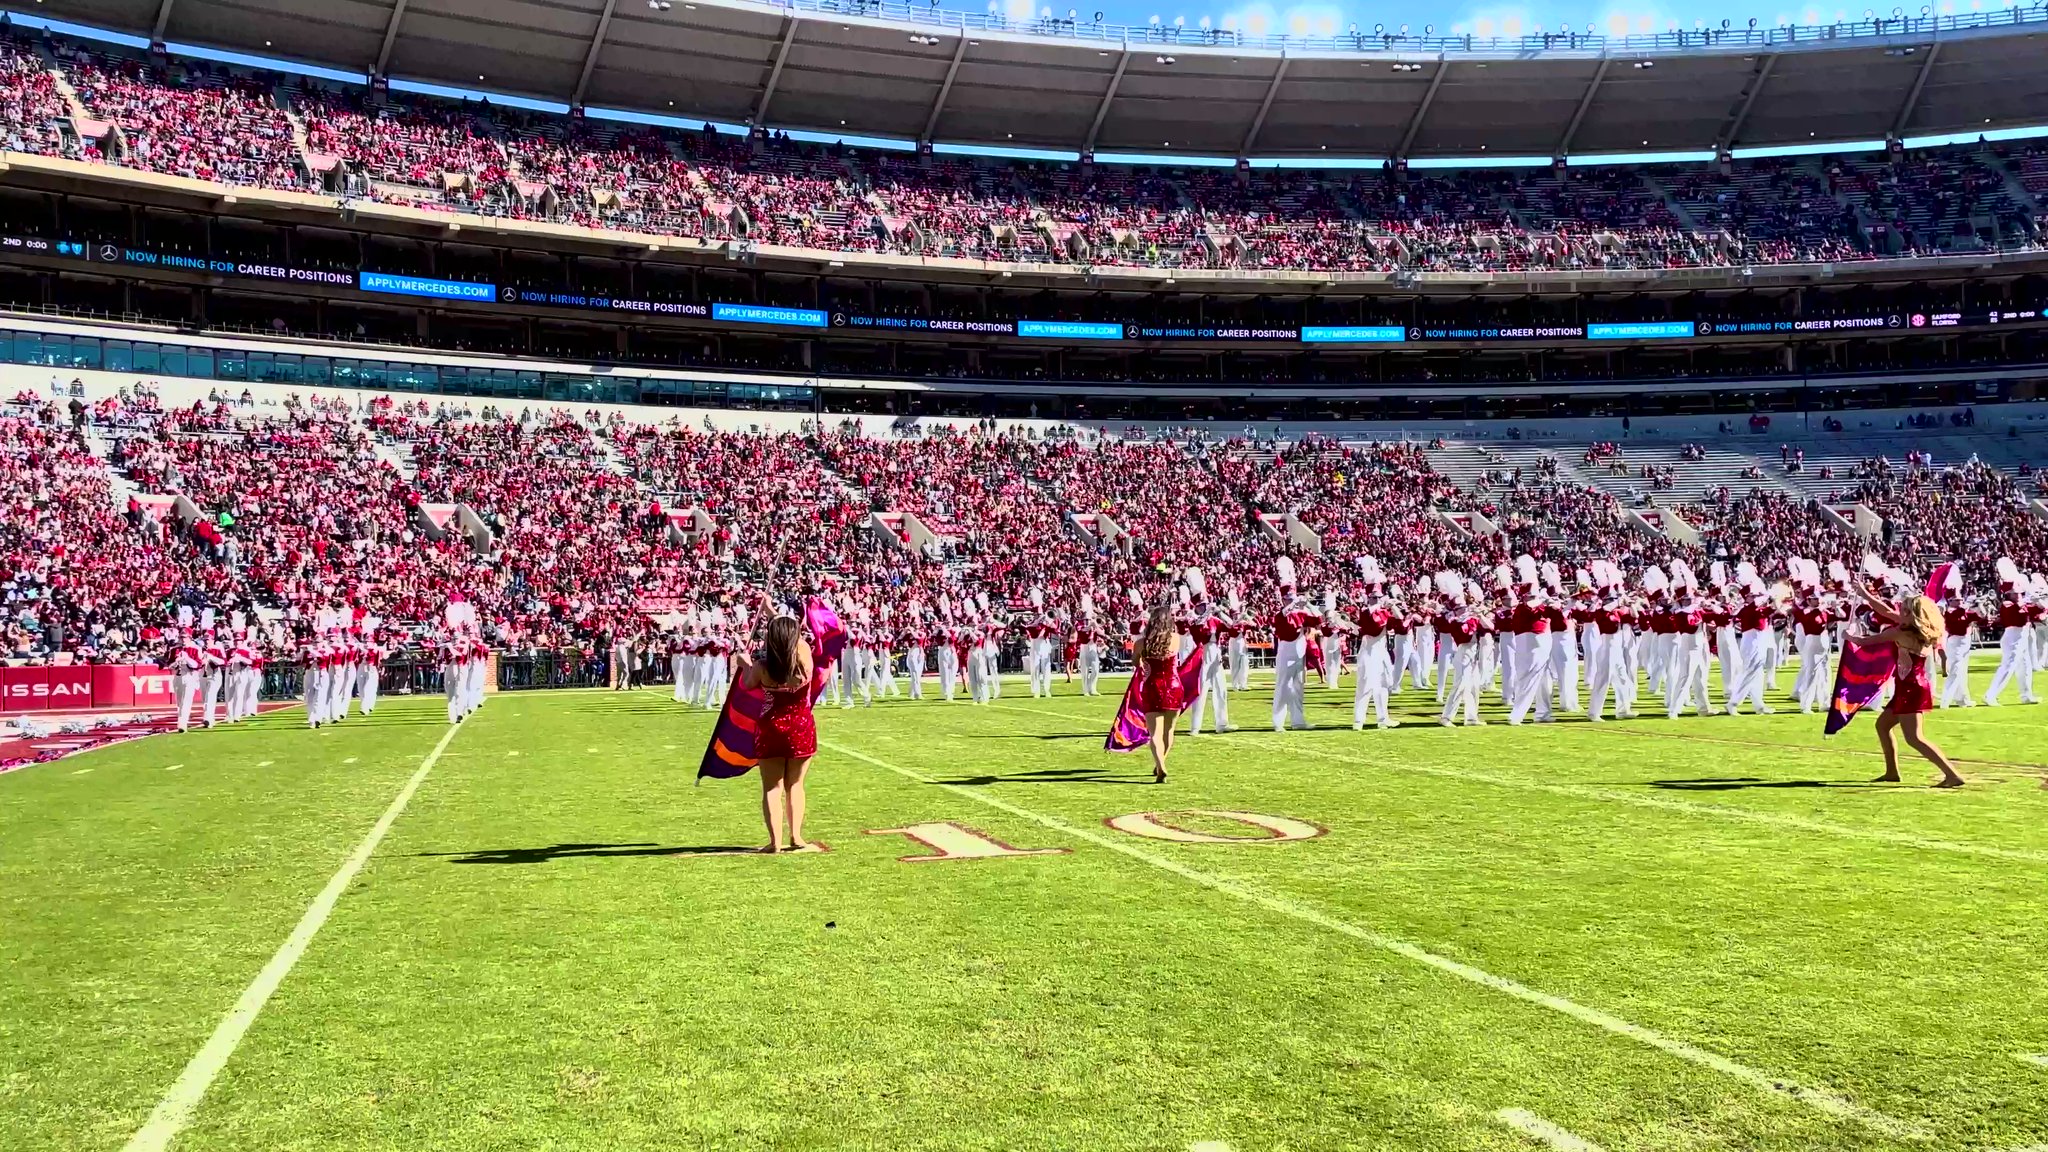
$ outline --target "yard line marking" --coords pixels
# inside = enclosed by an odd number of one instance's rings
[[[1602,1152],[1600,1146],[1587,1141],[1524,1109],[1518,1108],[1505,1108],[1494,1113],[1494,1118],[1504,1124],[1559,1152]]]
[[[923,784],[933,786],[1150,865],[1201,886],[1285,916],[1333,931],[1447,974],[1558,1013],[1812,1107],[1839,1119],[1852,1120],[1896,1138],[1925,1139],[1923,1129],[1823,1089],[1806,1087],[1747,1066],[1719,1054],[1601,1011],[1493,974],[1399,938],[1390,936],[1229,878],[1200,871],[1137,846],[1009,802],[970,787],[946,783],[831,741],[819,740],[822,747]]]
[[[1427,775],[1581,799],[1594,799],[1682,813],[1785,828],[1920,849],[2036,863],[2048,863],[2048,852],[2005,848],[1928,838],[1877,829],[1863,829],[1799,817],[1663,797],[1641,796],[1587,785],[1553,784],[1467,770],[1380,759],[1371,760],[1304,747],[1292,747],[1290,751],[1346,764]],[[995,708],[1075,720],[1074,716],[1038,708],[998,704]]]
[[[183,767],[182,763],[167,765],[165,769],[167,771],[175,771]]]
[[[358,758],[354,756],[346,757],[342,762],[345,765],[357,763]]]
[[[1905,847],[2030,862],[2048,862],[2048,852],[2004,848],[1928,838],[1877,829],[1863,829],[1800,817],[1664,797],[1642,796],[1589,785],[1549,784],[1480,772],[1388,760],[1368,760],[1307,748],[1294,748],[1289,751],[1346,764],[1435,776],[1575,798],[1608,801],[1643,807],[1890,844]]]
[[[261,760],[256,766],[260,768],[272,766],[275,762],[272,760]]]
[[[1199,1141],[1189,1146],[1188,1152],[1233,1152],[1231,1146],[1222,1141]]]
[[[152,1112],[151,1116],[124,1146],[124,1152],[164,1152],[186,1124],[256,1018],[333,911],[336,903],[393,825],[460,729],[450,726],[365,837],[312,902],[291,934],[242,994]]]
[[[2016,1057],[2022,1061],[2044,1068],[2048,1068],[2048,1053],[2038,1054],[2024,1053]]]
[[[93,769],[87,768],[74,771],[71,775],[78,776],[87,774],[93,771]]]

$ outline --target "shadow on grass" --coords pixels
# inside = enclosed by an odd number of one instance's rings
[[[1864,781],[1784,780],[1766,780],[1761,778],[1745,777],[1741,778],[1709,778],[1649,781],[1647,786],[1667,790],[1692,791],[1720,791],[1750,789],[1865,789],[1875,787],[1873,783]]]
[[[413,854],[420,857],[445,858],[455,864],[534,864],[574,858],[623,858],[708,855],[755,855],[759,846],[701,845],[662,846],[648,842],[612,844],[559,844],[542,847]]]
[[[939,784],[967,786],[985,786],[1009,783],[1076,783],[1153,786],[1150,775],[1126,777],[1110,775],[1093,768],[1074,768],[1070,769],[1049,769],[1005,775],[983,775],[937,780]]]

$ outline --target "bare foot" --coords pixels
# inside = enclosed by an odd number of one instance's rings
[[[1888,774],[1875,778],[1872,782],[1876,783],[1901,782],[1901,777],[1895,773],[1888,773]]]
[[[1963,787],[1966,781],[1959,776],[1950,775],[1932,786],[1939,789],[1956,788]]]
[[[1167,780],[1167,773],[1162,769],[1155,769],[1155,773],[1154,780],[1155,784],[1164,784]]]
[[[756,850],[761,854],[780,854],[783,850],[779,844],[771,844]]]
[[[816,843],[805,841],[794,841],[791,846],[790,851],[794,853],[815,853],[823,851]]]

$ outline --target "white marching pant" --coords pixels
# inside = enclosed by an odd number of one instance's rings
[[[190,672],[174,672],[172,676],[172,686],[177,705],[177,729],[183,731],[188,728],[191,714],[198,699],[200,688],[200,675],[195,671]]]
[[[1705,639],[1696,632],[1673,635],[1666,680],[1667,717],[1675,720],[1690,703],[1702,714],[1712,714],[1715,710],[1710,694],[1708,660],[1704,649]]]
[[[1388,713],[1388,700],[1400,677],[1400,672],[1389,656],[1387,636],[1362,636],[1356,654],[1356,683],[1354,697],[1353,729],[1362,729],[1370,713],[1380,728],[1390,728],[1395,725]]]
[[[1456,723],[1461,712],[1467,725],[1479,725],[1478,704],[1483,681],[1480,654],[1474,644],[1451,645],[1446,638],[1446,647],[1450,653],[1449,672],[1439,680],[1439,687],[1447,689],[1445,705],[1440,717],[1441,722],[1447,725]]]
[[[1969,696],[1968,681],[1969,666],[1973,647],[1969,636],[1949,636],[1944,643],[1947,673],[1938,698],[1939,705],[1944,708],[1954,706],[1970,707],[1976,702]]]
[[[1222,733],[1231,729],[1228,706],[1228,682],[1226,656],[1221,647],[1212,642],[1202,645],[1202,663],[1199,693],[1192,704],[1190,734],[1200,734],[1207,711],[1212,732]]]
[[[1763,630],[1750,630],[1739,633],[1733,653],[1735,668],[1735,683],[1726,700],[1728,710],[1732,713],[1747,703],[1755,713],[1765,713],[1771,710],[1765,698],[1768,632]]]
[[[1275,666],[1276,674],[1272,710],[1274,731],[1284,731],[1290,727],[1304,729],[1308,727],[1304,706],[1305,676],[1307,671],[1306,644],[1302,638],[1275,643]]]
[[[2007,685],[2014,680],[2018,680],[2019,698],[2022,704],[2036,704],[2033,683],[2035,674],[2033,644],[2028,628],[2009,627],[2003,630],[2001,637],[2000,662],[1984,699],[1984,704],[1996,706]]]
[[[1554,686],[1554,675],[1551,659],[1555,637],[1548,632],[1517,635],[1515,646],[1517,682],[1514,693],[1514,706],[1510,714],[1509,724],[1522,723],[1533,706],[1539,721],[1546,721],[1552,718],[1551,698]]]
[[[1801,633],[1797,636],[1796,645],[1801,666],[1794,690],[1802,712],[1825,711],[1828,705],[1828,697],[1832,689],[1827,636],[1825,632],[1815,633]]]

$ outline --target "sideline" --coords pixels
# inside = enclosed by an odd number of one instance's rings
[[[312,902],[291,934],[247,988],[155,1108],[147,1121],[126,1143],[124,1152],[163,1152],[190,1121],[197,1107],[267,1002],[281,984],[331,914],[337,902],[406,807],[416,791],[443,754],[460,728],[451,724],[370,831]]]
[[[1853,1121],[1897,1139],[1927,1139],[1923,1128],[1858,1104],[1831,1091],[1803,1086],[1602,1011],[1527,986],[1439,954],[1411,942],[1386,935],[1234,880],[1202,872],[1138,846],[986,794],[984,789],[949,784],[822,738],[820,746],[864,763],[949,792],[1134,859],[1204,887],[1282,915],[1333,931],[1456,977],[1558,1013],[1742,1081],[1762,1091],[1781,1095],[1840,1119]]]

